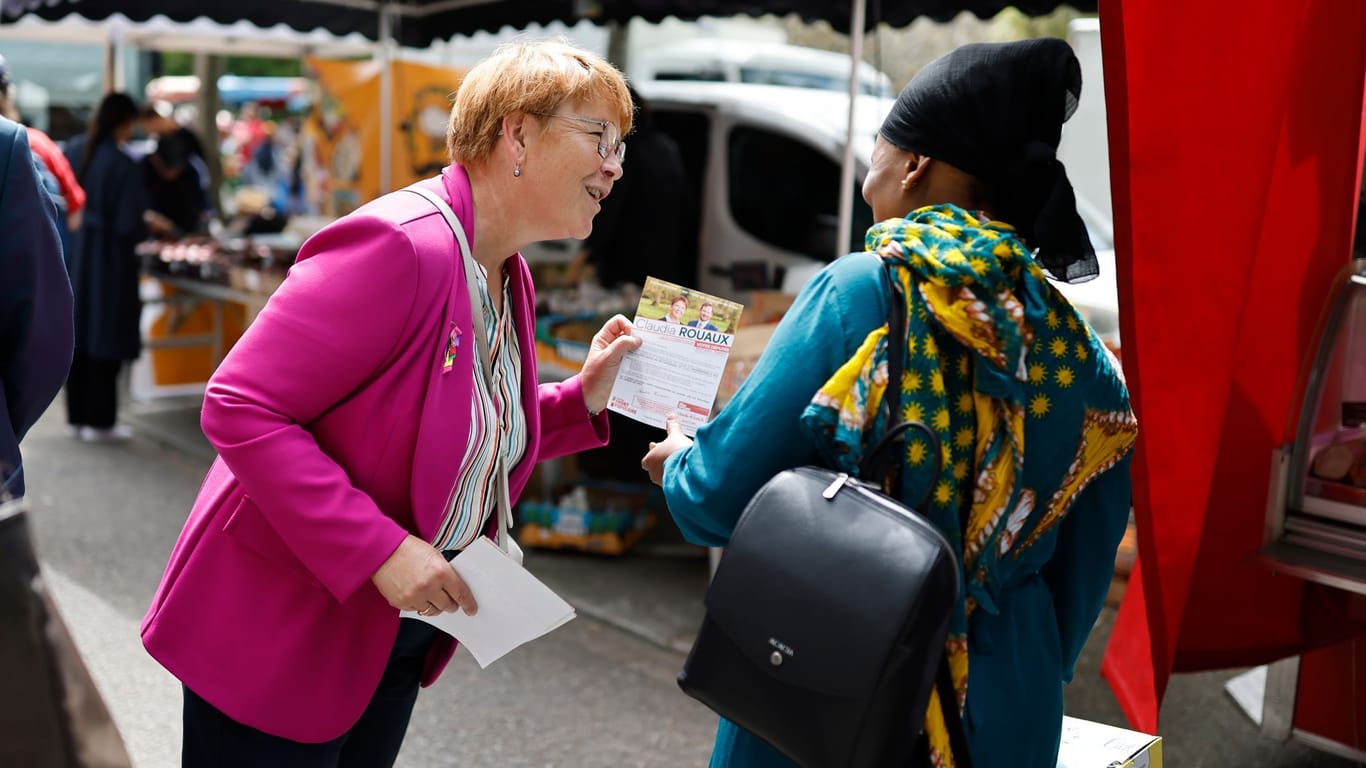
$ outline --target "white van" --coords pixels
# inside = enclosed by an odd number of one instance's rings
[[[837,237],[841,164],[846,136],[847,94],[830,91],[720,82],[644,81],[634,84],[649,104],[658,127],[678,143],[684,163],[695,222],[685,222],[683,231],[690,234],[683,252],[696,255],[698,271],[697,287],[706,292],[739,299],[749,290],[782,289],[794,293],[815,271],[841,253],[862,248],[862,235],[872,221],[871,211],[862,199],[861,189],[878,127],[893,103],[890,98],[858,96],[855,114],[855,180],[846,193],[854,200],[853,233],[848,239]]]
[[[841,53],[787,44],[716,38],[696,38],[642,52],[641,62],[632,69],[632,80],[637,83],[650,80],[724,82],[809,88],[847,93],[850,71],[850,56]],[[893,97],[891,79],[867,62],[859,62],[859,92],[864,95]]]
[[[638,81],[634,86],[648,100],[656,125],[678,143],[684,163],[691,221],[683,222],[683,252],[696,260],[695,286],[703,291],[745,302],[747,291],[777,289],[794,294],[822,267],[840,254],[863,249],[863,234],[874,221],[860,193],[878,128],[894,102],[891,98],[860,96],[856,102],[854,140],[855,174],[851,187],[843,192],[853,199],[853,223],[848,237],[838,237],[839,190],[848,105],[847,93],[724,82]],[[1100,262],[1101,276],[1088,283],[1060,288],[1112,346],[1118,345],[1118,318],[1112,237],[1108,216],[1078,192],[1079,211],[1088,228]]]

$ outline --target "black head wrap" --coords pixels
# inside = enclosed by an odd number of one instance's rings
[[[1086,281],[1099,273],[1095,253],[1077,209],[1074,193],[1063,166],[1056,156],[1063,123],[1075,112],[1081,90],[1081,68],[1069,44],[1057,38],[1040,38],[1016,42],[965,45],[939,58],[920,70],[900,94],[880,130],[882,137],[897,147],[946,162],[986,183],[994,192],[995,216],[1012,225],[1037,252],[1038,261],[1056,278],[1070,282]]]

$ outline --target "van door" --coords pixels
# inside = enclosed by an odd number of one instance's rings
[[[816,146],[809,140],[778,128],[737,119],[719,127],[726,137],[717,143],[725,164],[725,190],[712,201],[703,235],[707,246],[702,257],[709,271],[730,278],[733,290],[783,288],[789,272],[798,271],[808,276],[836,256],[862,244],[862,235],[871,224],[872,214],[861,195],[861,177],[848,192],[855,200],[851,242],[840,244],[837,236],[840,186],[840,159],[835,153]],[[768,267],[759,285],[743,265],[759,262]]]

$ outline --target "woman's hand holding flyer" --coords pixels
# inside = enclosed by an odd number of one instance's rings
[[[633,324],[635,336],[641,340],[639,348],[624,358],[608,403],[609,409],[655,427],[666,428],[665,417],[676,413],[679,425],[685,434],[691,435],[709,419],[742,310],[743,305],[650,277],[646,280]]]

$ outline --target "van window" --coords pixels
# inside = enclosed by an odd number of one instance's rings
[[[788,136],[759,128],[737,127],[730,132],[728,143],[729,207],[735,222],[750,235],[776,248],[797,253],[818,261],[830,261],[835,255],[835,240],[838,223],[840,168],[838,163],[815,148]],[[853,225],[847,250],[862,250],[864,233],[872,223],[872,212],[861,197],[861,182],[856,181],[854,188],[848,192],[854,196]]]
[[[654,74],[653,79],[661,81],[690,81],[723,82],[727,80],[726,73],[719,69],[699,69],[684,71],[659,71]]]
[[[827,74],[789,70],[782,70],[764,67],[741,67],[739,74],[740,82],[755,84],[806,88],[842,92],[848,92],[848,78]],[[879,83],[860,79],[858,89],[859,94],[880,96],[887,95]],[[693,79],[704,79],[700,77]]]

